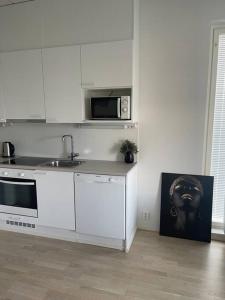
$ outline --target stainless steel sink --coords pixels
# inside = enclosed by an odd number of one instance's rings
[[[54,167],[74,167],[79,165],[84,162],[83,161],[77,160],[55,160],[48,162],[44,164],[43,165],[43,166]]]

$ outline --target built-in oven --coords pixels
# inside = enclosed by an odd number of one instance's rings
[[[18,215],[32,217],[38,217],[37,204],[37,200],[36,181],[33,176],[32,171],[26,170],[5,169],[1,169],[0,172],[0,213]]]

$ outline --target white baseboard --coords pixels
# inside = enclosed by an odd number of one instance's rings
[[[80,243],[89,244],[93,245],[106,247],[120,250],[124,250],[124,240],[107,238],[94,236],[85,235],[81,234],[77,234],[77,241]]]
[[[130,236],[131,237],[127,237],[126,242],[125,248],[125,252],[128,253],[129,251],[135,236],[137,229],[137,227],[135,227],[132,232]]]
[[[50,238],[58,239],[67,241],[76,242],[93,245],[106,247],[120,250],[124,250],[124,240],[118,239],[107,238],[80,234],[74,231],[67,230],[42,226],[36,225],[36,228],[32,228],[22,227],[11,225],[6,224],[6,221],[2,220],[0,220],[0,230],[4,230],[9,231],[26,234],[37,236],[40,236]]]
[[[223,229],[220,229],[212,228],[212,235],[211,233],[212,240],[220,241],[225,242],[225,233]]]

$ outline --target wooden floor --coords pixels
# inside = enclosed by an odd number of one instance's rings
[[[0,300],[72,300],[76,299],[93,300],[111,299],[128,300],[154,299],[159,300],[182,299],[196,299],[213,300],[225,299],[225,243],[213,242],[209,244],[163,237],[159,237],[156,233],[138,231],[136,237],[129,254],[114,250],[98,247],[31,236],[0,231]]]

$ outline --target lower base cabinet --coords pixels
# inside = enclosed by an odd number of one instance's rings
[[[35,171],[36,184],[37,188],[38,210],[38,221],[39,225],[64,229],[71,230],[75,230],[75,218],[74,195],[74,174],[69,172],[39,171]]]
[[[76,231],[81,234],[85,234],[95,236],[125,240],[125,176],[113,176],[103,175],[87,174],[75,173],[75,194],[76,216]]]
[[[51,170],[41,170],[29,171],[36,182],[37,204],[38,216],[28,216],[1,213],[0,224],[1,229],[20,231],[37,235],[58,238],[64,240],[77,241],[83,243],[98,245],[122,250],[129,251],[137,229],[137,167],[133,167],[126,175],[122,176],[76,173]],[[28,228],[11,226],[12,225],[18,226],[18,222]],[[4,173],[6,169],[2,169],[2,173]],[[29,189],[26,193],[30,193]]]

